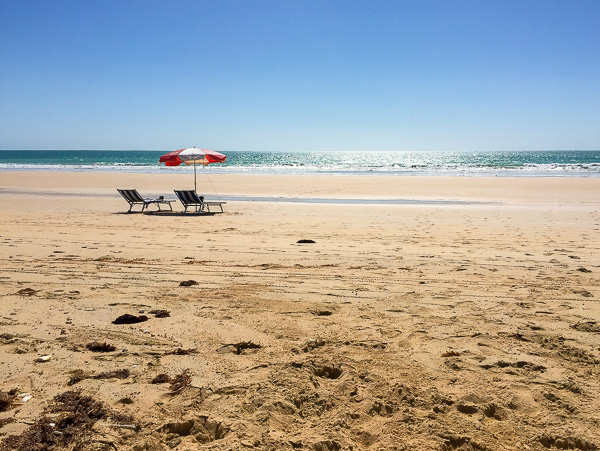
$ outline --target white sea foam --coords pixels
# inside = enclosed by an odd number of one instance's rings
[[[445,152],[331,152],[322,154],[314,153],[288,153],[230,152],[226,163],[197,168],[199,173],[218,174],[312,174],[335,175],[342,174],[365,175],[487,176],[568,177],[600,177],[600,152],[596,151],[551,151],[547,152],[493,152],[467,153]],[[28,152],[0,151],[0,171],[66,171],[89,172],[172,173],[188,173],[194,170],[186,166],[168,167],[157,163],[161,152],[153,151],[128,152],[124,151],[34,151]]]

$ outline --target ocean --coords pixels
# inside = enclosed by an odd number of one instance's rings
[[[320,174],[328,175],[347,174],[351,175],[454,176],[600,177],[600,151],[515,151],[493,152],[270,152],[253,152],[233,151],[224,153],[229,157],[224,164],[213,164],[203,169],[214,174]],[[183,165],[176,167],[167,167],[158,163],[159,157],[170,150],[154,151],[47,150],[0,150],[0,171],[55,171],[156,173],[177,172],[185,173],[193,170]]]

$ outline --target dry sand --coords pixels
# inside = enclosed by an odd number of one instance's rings
[[[344,176],[211,176],[212,183],[222,195],[358,199],[401,199],[420,202],[402,204],[266,202],[229,201],[223,214],[204,216],[122,214],[128,207],[115,188],[136,188],[144,194],[169,196],[173,188],[190,188],[191,175],[166,175],[0,172],[0,357],[1,365],[0,432],[4,450],[42,440],[93,449],[281,449],[338,450],[438,449],[509,450],[561,448],[592,450],[600,448],[600,349],[600,179],[516,178],[448,178]],[[123,314],[148,316],[148,321],[135,324],[112,324]],[[93,342],[115,346],[111,352],[94,352],[87,348]],[[180,383],[150,383],[161,373]],[[167,318],[149,312],[162,310],[171,312]],[[44,354],[52,357],[46,362],[35,361]],[[192,279],[197,285],[179,286]]]

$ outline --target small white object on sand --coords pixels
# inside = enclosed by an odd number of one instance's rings
[[[36,362],[46,362],[52,359],[53,356],[51,355],[43,355],[36,359]]]

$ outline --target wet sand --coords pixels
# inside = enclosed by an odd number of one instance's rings
[[[175,198],[171,190],[193,188],[193,175],[96,173],[0,172],[0,355],[3,376],[0,389],[9,401],[0,415],[0,441],[25,436],[46,415],[55,425],[66,412],[57,412],[57,395],[75,390],[102,403],[104,412],[80,424],[85,448],[148,449],[448,449],[597,449],[600,445],[600,306],[600,179],[566,178],[456,178],[341,176],[209,176],[220,195],[228,200],[223,214],[200,216],[124,214],[128,207],[115,188],[136,188],[143,194]],[[112,324],[125,314],[149,318],[138,324]],[[331,203],[293,202],[289,199],[344,199]],[[204,177],[197,178],[209,198],[217,198]],[[405,201],[383,204],[368,199]]]

